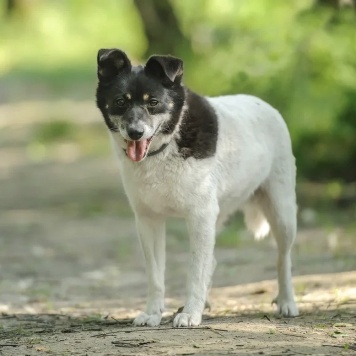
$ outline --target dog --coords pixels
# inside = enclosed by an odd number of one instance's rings
[[[148,293],[146,310],[134,319],[133,325],[156,326],[160,324],[164,307],[165,237],[165,221],[168,216],[185,218],[188,227],[190,246],[190,259],[184,308],[175,315],[173,327],[186,327],[200,325],[215,266],[214,249],[216,234],[231,215],[240,210],[244,213],[246,225],[258,239],[271,232],[277,242],[278,250],[277,270],[278,274],[278,293],[274,301],[281,316],[292,317],[298,315],[291,278],[291,249],[297,230],[296,216],[297,210],[295,189],[296,167],[287,126],[278,111],[257,97],[246,95],[232,95],[216,97],[204,97],[191,91],[182,84],[183,60],[172,56],[152,55],[143,66],[133,66],[127,55],[119,49],[99,49],[97,57],[98,84],[96,94],[97,105],[103,115],[118,160],[124,188],[135,216],[137,231],[144,255],[147,272]]]

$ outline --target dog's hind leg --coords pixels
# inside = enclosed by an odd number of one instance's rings
[[[266,218],[271,228],[272,233],[277,243],[278,250],[277,267],[279,292],[273,302],[277,304],[278,313],[283,316],[289,316],[293,317],[298,315],[298,308],[294,300],[294,295],[292,283],[291,268],[291,249],[296,236],[296,232],[297,224],[296,220],[297,208],[296,204],[294,179],[285,178],[287,179],[270,179],[259,193],[259,203]]]
[[[148,295],[146,308],[145,312],[137,316],[134,321],[134,325],[138,326],[142,325],[155,326],[159,325],[162,317],[162,313],[164,309],[164,282],[165,260],[165,221],[160,218],[144,217],[136,214],[136,219],[137,229],[146,264],[148,287]]]

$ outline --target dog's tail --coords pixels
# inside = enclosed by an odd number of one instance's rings
[[[244,207],[244,211],[245,223],[249,231],[252,232],[256,240],[262,239],[269,234],[270,230],[270,226],[267,220],[260,207],[256,203],[250,202]]]

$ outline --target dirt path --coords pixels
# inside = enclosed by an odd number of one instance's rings
[[[132,327],[132,317],[135,312],[133,308],[142,307],[142,300],[134,298],[127,302],[121,301],[122,307],[118,308],[113,300],[109,303],[101,303],[93,298],[87,298],[85,305],[72,305],[45,312],[47,308],[40,302],[30,302],[24,307],[31,308],[30,313],[3,314],[0,320],[3,326],[0,332],[0,349],[3,355],[36,355],[41,354],[68,355],[226,355],[262,354],[267,355],[350,355],[356,352],[355,337],[356,325],[355,300],[335,298],[335,287],[346,296],[352,285],[356,282],[355,273],[341,273],[331,275],[297,278],[297,283],[303,283],[309,292],[301,300],[302,316],[292,319],[276,319],[271,312],[271,308],[264,294],[272,291],[274,283],[267,281],[260,283],[214,289],[212,300],[219,305],[204,315],[203,326],[197,328],[175,329],[171,327],[173,312],[168,312],[160,328]],[[180,304],[170,299],[169,310]],[[323,298],[312,298],[316,295],[322,294]],[[336,279],[339,283],[330,282]],[[102,311],[98,315],[95,311]]]
[[[272,238],[256,243],[240,227],[219,239],[216,251],[218,262],[211,298],[213,308],[205,313],[202,327],[183,329],[171,329],[171,318],[183,301],[188,248],[185,229],[180,221],[170,221],[167,239],[167,310],[161,328],[132,328],[131,319],[144,307],[145,285],[145,274],[131,214],[118,180],[117,166],[109,153],[105,130],[100,126],[92,124],[93,115],[80,123],[85,131],[85,140],[78,134],[44,145],[38,141],[38,122],[44,122],[52,105],[28,107],[24,105],[0,107],[0,117],[12,116],[12,121],[0,122],[0,355],[224,355],[228,354],[301,355],[350,355],[356,353],[356,279],[355,224],[335,224],[333,219],[328,217],[300,229],[293,255],[296,293],[302,316],[292,319],[276,319],[270,303],[275,293],[275,249]],[[61,107],[70,121],[78,115],[78,105],[72,111],[62,102]],[[89,112],[96,112],[85,102],[80,108]],[[98,142],[105,142],[104,150],[98,146]]]

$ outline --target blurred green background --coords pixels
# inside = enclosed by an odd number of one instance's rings
[[[289,127],[297,160],[299,182],[303,183],[305,200],[316,195],[340,205],[353,205],[355,201],[356,161],[356,49],[355,8],[353,0],[196,0],[192,1],[166,0],[2,0],[0,8],[0,104],[15,104],[40,100],[52,103],[61,100],[72,100],[74,106],[94,100],[96,81],[96,52],[101,47],[118,47],[126,51],[136,64],[143,61],[152,53],[174,54],[185,60],[185,83],[194,90],[207,95],[220,95],[230,93],[249,93],[260,97],[273,105],[282,113]],[[39,161],[47,159],[58,142],[72,142],[81,153],[99,155],[108,153],[105,132],[96,128],[78,131],[81,121],[72,113],[66,115],[59,104],[53,109],[47,108],[49,118],[36,125],[27,148],[29,158]],[[88,108],[89,115],[97,117],[99,125],[100,115],[93,106]],[[12,120],[2,115],[1,120]]]
[[[0,247],[0,311],[14,309],[1,309],[1,300],[10,306],[36,296],[48,304],[63,299],[72,301],[102,298],[104,288],[108,296],[136,295],[136,289],[144,293],[142,259],[135,231],[133,215],[119,180],[117,160],[112,153],[106,127],[95,102],[97,52],[99,48],[117,47],[126,51],[134,63],[142,63],[153,53],[177,55],[184,60],[184,81],[191,89],[206,95],[246,93],[261,97],[279,110],[289,126],[298,168],[298,238],[294,249],[295,275],[356,270],[355,245],[356,225],[356,0],[0,0]],[[256,244],[246,233],[242,218],[236,215],[217,241],[217,284],[221,286],[249,281],[274,278],[273,240],[267,239]],[[168,282],[179,290],[182,284],[176,272],[183,273],[188,242],[187,233],[183,222],[172,219],[167,224]],[[306,286],[295,287],[302,296]]]

